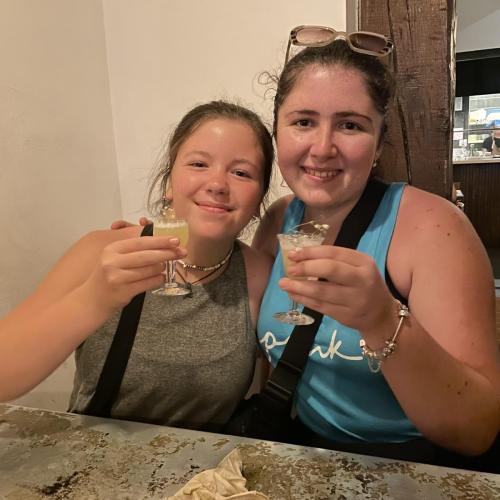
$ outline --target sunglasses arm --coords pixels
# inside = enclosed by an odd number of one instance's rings
[[[286,51],[285,60],[285,65],[287,64],[289,56],[289,54],[291,46],[291,37],[289,37],[288,43]]]

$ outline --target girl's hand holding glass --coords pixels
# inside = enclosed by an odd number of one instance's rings
[[[189,236],[188,227],[186,220],[177,217],[174,209],[169,207],[164,207],[158,217],[154,219],[153,236],[166,236],[178,238],[180,246],[186,248]],[[154,294],[169,296],[173,296],[186,295],[190,293],[190,288],[184,283],[180,283],[176,281],[176,260],[169,260],[167,263],[167,278],[163,287],[153,291]]]
[[[149,236],[143,237],[132,237],[113,242],[104,248],[90,276],[82,285],[82,292],[93,301],[104,311],[114,311],[128,304],[135,295],[160,286],[164,281],[165,262],[169,260],[184,257],[186,253],[184,249],[180,248],[178,243],[168,238],[157,238]],[[124,231],[131,231],[131,229],[124,229]]]

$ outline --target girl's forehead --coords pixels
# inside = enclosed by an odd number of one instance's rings
[[[203,119],[193,128],[187,138],[195,136],[211,134],[211,135],[222,136],[233,135],[235,132],[239,135],[244,135],[256,137],[255,131],[253,129],[245,120],[237,118],[215,116]]]
[[[256,133],[252,126],[244,120],[236,118],[222,117],[211,117],[203,120],[187,134],[184,141],[180,144],[176,158],[190,152],[196,151],[208,154],[222,156],[235,156],[250,157],[255,164],[260,163],[264,154]]]

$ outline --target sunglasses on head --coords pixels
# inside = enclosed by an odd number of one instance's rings
[[[371,32],[359,31],[349,33],[337,31],[330,27],[307,25],[302,25],[291,30],[287,47],[285,59],[285,64],[288,62],[291,45],[314,47],[318,47],[325,46],[337,39],[344,39],[352,50],[359,53],[380,57],[387,56],[393,49],[393,41],[389,38],[383,35]]]

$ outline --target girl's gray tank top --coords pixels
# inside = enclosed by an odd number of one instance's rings
[[[134,343],[119,393],[111,412],[111,417],[179,427],[217,431],[230,417],[239,401],[245,396],[253,377],[256,349],[256,338],[250,315],[244,259],[238,243],[224,274],[209,283],[192,287],[192,296],[166,297],[147,293]],[[83,413],[94,392],[119,319],[117,313],[76,350],[76,371],[69,411]]]

